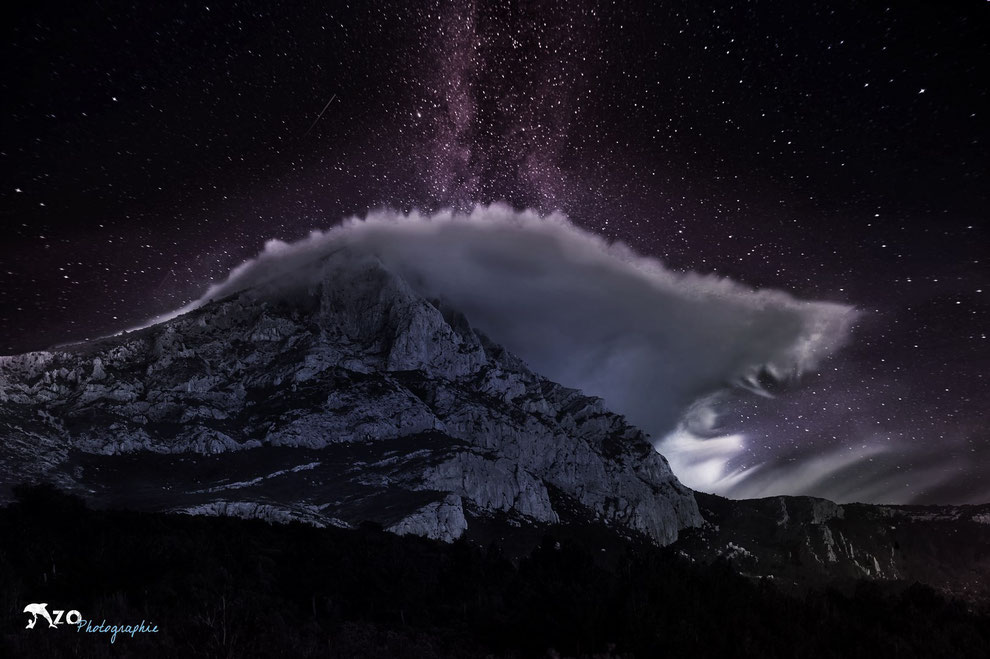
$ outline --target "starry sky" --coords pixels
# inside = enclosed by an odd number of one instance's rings
[[[799,297],[850,304],[864,312],[848,348],[801,384],[773,399],[739,395],[719,432],[746,432],[754,464],[771,455],[782,464],[808,457],[808,451],[860,453],[857,464],[812,487],[811,493],[874,501],[963,503],[990,500],[990,229],[988,225],[987,88],[990,72],[990,5],[985,2],[552,2],[378,2],[58,3],[42,1],[3,9],[0,156],[0,355],[111,333],[183,305],[272,238],[291,240],[375,208],[434,210],[496,201],[568,214],[575,223],[680,269],[723,275],[751,286],[781,288]]]

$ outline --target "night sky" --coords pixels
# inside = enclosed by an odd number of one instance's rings
[[[990,3],[690,2],[558,2],[325,3],[34,3],[3,11],[2,140],[0,147],[0,355],[113,333],[186,303],[273,237],[290,241],[376,207],[431,210],[494,201],[568,214],[577,224],[661,259],[672,268],[724,275],[751,286],[784,289],[799,297],[850,304],[865,312],[848,347],[798,387],[775,399],[739,397],[725,429],[747,431],[754,459],[771,452],[781,461],[796,459],[808,445],[846,447],[889,442],[894,460],[841,475],[863,499],[960,503],[990,500],[990,242],[987,145]]]

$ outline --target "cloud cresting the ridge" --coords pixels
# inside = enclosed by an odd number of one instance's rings
[[[853,308],[835,303],[802,301],[781,290],[754,290],[723,277],[671,271],[660,262],[577,227],[560,214],[543,216],[497,204],[475,207],[470,213],[404,214],[385,210],[373,212],[363,219],[352,218],[327,231],[316,231],[296,243],[269,240],[261,254],[235,268],[225,281],[210,287],[205,295],[168,318],[246,289],[281,291],[287,286],[308,285],[321,277],[320,257],[345,246],[361,253],[372,253],[426,296],[443,299],[463,312],[474,326],[525,360],[535,371],[563,384],[603,398],[608,406],[650,433],[682,482],[697,489],[729,495],[742,491],[759,491],[760,468],[732,472],[731,459],[745,450],[746,438],[739,434],[717,436],[718,393],[734,385],[762,393],[761,378],[791,380],[816,369],[824,359],[842,346],[858,313]],[[787,478],[774,494],[800,494],[802,471],[817,468],[810,463],[796,466]],[[818,470],[831,467],[819,459]]]

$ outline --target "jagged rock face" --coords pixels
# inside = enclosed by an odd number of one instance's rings
[[[505,515],[536,524],[558,522],[549,490],[568,496],[598,521],[645,535],[664,545],[676,539],[681,529],[702,523],[693,493],[681,485],[641,432],[604,408],[602,402],[534,375],[522,362],[475,331],[460,313],[424,298],[373,258],[342,250],[323,259],[321,283],[303,288],[284,281],[240,294],[147,329],[85,345],[0,359],[0,484],[42,479],[82,491],[93,500],[149,509],[301,520],[316,524],[352,524],[371,519],[394,531],[451,540],[465,533],[470,515]]]
[[[888,506],[861,504],[838,505],[830,501],[809,497],[775,497],[753,500],[730,500],[712,495],[696,494],[706,523],[684,534],[673,547],[694,560],[709,561],[727,557],[743,574],[771,579],[779,585],[808,585],[829,583],[839,579],[865,579],[929,583],[961,597],[986,596],[990,581],[990,506]]]

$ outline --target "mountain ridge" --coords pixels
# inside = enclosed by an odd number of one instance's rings
[[[640,432],[592,398],[539,377],[515,357],[474,330],[464,315],[424,298],[374,258],[343,249],[319,259],[325,275],[318,284],[294,289],[272,281],[273,290],[246,290],[150,328],[66,350],[36,353],[0,360],[0,414],[4,435],[3,478],[32,477],[104,497],[113,484],[99,477],[98,455],[109,465],[115,456],[169,463],[164,456],[224,456],[263,449],[308,449],[344,453],[349,444],[374,446],[380,440],[409,439],[365,462],[363,471],[332,472],[316,459],[317,467],[293,472],[300,464],[233,465],[250,485],[232,489],[260,498],[232,500],[206,496],[227,490],[186,486],[182,499],[194,502],[165,509],[201,512],[250,509],[251,503],[277,517],[354,524],[359,510],[396,531],[452,540],[466,529],[465,506],[476,512],[508,511],[526,521],[556,523],[546,485],[559,487],[599,517],[668,545],[681,529],[701,523],[694,499]],[[260,491],[278,470],[280,480],[320,477],[327,496],[305,495],[301,501]],[[369,504],[373,489],[436,494],[435,498],[411,511],[389,498],[379,506]],[[177,483],[166,483],[159,506],[176,497]],[[133,497],[153,505],[145,484]],[[353,487],[339,491],[341,478]]]
[[[688,559],[704,563],[729,560],[741,573],[787,587],[820,584],[838,579],[921,580],[956,594],[979,596],[990,589],[990,504],[961,515],[957,506],[913,514],[906,507],[842,504],[804,496],[732,501],[690,490],[681,484],[646,435],[606,408],[603,401],[535,374],[524,362],[474,328],[467,317],[441,300],[427,299],[373,256],[342,248],[307,265],[324,269],[322,278],[274,279],[147,328],[96,341],[0,359],[0,499],[11,500],[11,486],[26,481],[46,481],[102,507],[303,522],[314,526],[354,528],[368,521],[394,532],[450,542],[462,537],[516,547],[511,553],[525,556],[547,531],[566,529],[609,552],[630,539],[668,546]]]

